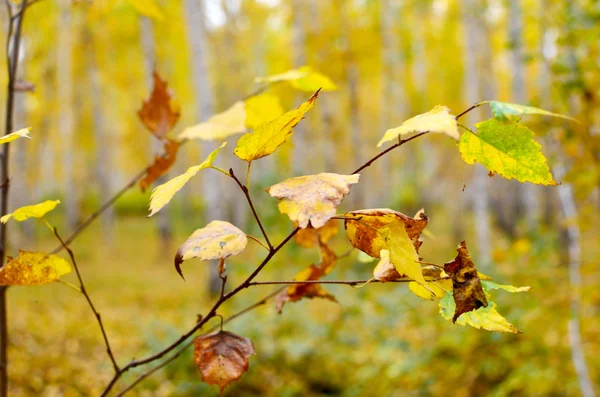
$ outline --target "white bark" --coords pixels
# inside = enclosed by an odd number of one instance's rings
[[[78,224],[80,217],[80,190],[78,189],[76,156],[77,150],[76,138],[74,133],[75,125],[75,119],[73,95],[73,31],[71,1],[67,0],[59,0],[59,17],[57,41],[57,98],[60,105],[58,115],[58,128],[61,138],[62,175],[65,187],[64,192],[65,196],[66,220],[70,229],[74,229]]]

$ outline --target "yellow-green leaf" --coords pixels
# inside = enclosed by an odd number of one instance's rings
[[[11,142],[22,137],[25,138],[31,139],[29,136],[29,132],[31,129],[31,127],[27,127],[29,128],[24,128],[12,133],[0,137],[0,144],[3,144]]]
[[[255,78],[255,82],[260,83],[274,83],[284,81],[288,81],[293,88],[303,91],[309,92],[313,92],[319,89],[323,91],[332,91],[337,90],[337,87],[330,78],[314,70],[309,66],[302,66],[302,67],[271,76]]]
[[[5,215],[0,218],[0,222],[5,223],[12,218],[15,220],[20,222],[33,217],[36,218],[41,218],[54,209],[60,202],[59,200],[48,200],[44,202],[39,204],[21,207],[13,212]]]
[[[416,116],[406,121],[398,127],[387,130],[377,146],[380,147],[386,142],[395,141],[400,137],[402,139],[407,139],[419,133],[430,132],[443,133],[459,141],[460,137],[456,120],[454,116],[450,114],[450,109],[444,106],[437,105],[431,111]]]
[[[259,125],[253,132],[243,135],[238,141],[234,153],[237,157],[248,162],[270,155],[280,146],[287,141],[288,138],[293,132],[292,128],[296,126],[302,119],[307,111],[312,108],[319,92],[318,90],[310,99],[302,104],[297,108],[288,112],[273,120]]]
[[[0,270],[0,285],[12,285],[29,286],[46,284],[56,281],[62,276],[67,274],[72,271],[70,264],[62,258],[56,255],[49,255],[39,252],[33,252],[20,250],[19,255],[15,258],[8,257],[6,265]]]
[[[413,243],[409,237],[403,223],[398,223],[382,229],[382,233],[386,242],[390,255],[390,260],[400,275],[403,274],[422,285],[426,284],[419,261],[419,257]]]
[[[302,176],[288,179],[278,184],[272,186],[266,190],[271,196],[280,199],[279,208],[282,213],[287,214],[293,222],[297,222],[301,229],[307,228],[310,224],[313,228],[317,229],[325,225],[336,213],[336,208],[350,191],[350,185],[358,183],[360,175],[344,175],[329,173],[322,173],[316,175]]]
[[[155,188],[152,193],[150,203],[150,212],[149,217],[153,215],[163,208],[182,187],[200,170],[211,167],[215,160],[218,153],[228,143],[224,142],[222,145],[210,153],[208,157],[199,165],[191,167],[184,173]]]
[[[525,126],[509,120],[503,121],[494,118],[476,124],[478,134],[467,131],[461,136],[459,147],[463,160],[472,165],[476,160],[486,167],[490,172],[496,172],[508,179],[514,178],[521,182],[529,182],[544,185],[557,185],[549,171],[546,159],[541,151],[541,147],[533,138],[533,132]]]
[[[246,131],[246,104],[242,101],[237,101],[228,109],[211,117],[207,120],[196,125],[187,128],[177,137],[181,140],[186,139],[190,140],[195,139],[199,139],[208,141],[215,140],[224,140],[230,136],[242,133]]]
[[[443,298],[447,292],[452,291],[452,282],[449,278],[433,281],[427,281],[425,287],[415,282],[409,282],[409,290],[418,297],[428,300],[438,300]],[[426,267],[422,269],[424,277],[428,280],[441,278],[449,276],[441,269],[436,267]]]
[[[484,329],[489,331],[493,331],[509,333],[519,333],[520,331],[506,320],[503,316],[500,315],[496,309],[496,304],[488,300],[488,306],[480,308],[476,310],[464,313],[456,320],[456,324],[465,325],[469,325],[478,329]],[[440,310],[440,314],[447,320],[452,321],[456,306],[453,297],[451,293],[447,293],[441,300],[439,304]]]
[[[237,255],[245,249],[247,244],[247,238],[244,232],[230,223],[222,221],[212,221],[205,227],[197,230],[181,245],[176,254],[175,261],[175,266],[179,274],[183,277],[180,267],[181,262],[194,258],[198,258],[201,260],[207,260],[224,259],[228,257]]]
[[[278,96],[268,93],[263,93],[258,95],[252,96],[245,100],[245,105],[246,113],[245,126],[250,129],[254,129],[259,125],[266,122],[271,121],[285,113]]]
[[[571,117],[556,113],[551,112],[535,107],[496,101],[485,101],[480,104],[489,104],[493,113],[494,117],[500,120],[514,119],[515,117],[519,117],[526,114],[535,114],[548,116],[562,118],[578,122]]]
[[[501,289],[505,291],[513,293],[520,292],[526,292],[530,290],[532,288],[529,286],[517,287],[510,285],[502,285],[498,284],[488,281],[481,280],[481,283],[485,291],[489,291],[499,289]]]

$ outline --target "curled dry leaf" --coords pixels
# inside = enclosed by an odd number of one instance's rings
[[[310,225],[317,229],[323,227],[336,213],[336,208],[350,191],[350,185],[358,183],[360,175],[344,175],[329,173],[321,173],[321,174],[291,178],[272,186],[266,190],[271,196],[280,199],[279,206],[280,212],[287,214],[293,222],[297,222],[300,227],[304,229]]]
[[[450,114],[450,109],[444,106],[437,105],[431,111],[416,116],[404,122],[401,126],[387,130],[377,146],[379,147],[388,142],[397,140],[398,138],[405,139],[409,138],[419,133],[430,132],[443,133],[459,141],[460,136],[455,116]]]
[[[173,128],[180,118],[180,110],[171,93],[166,82],[162,80],[155,70],[153,73],[153,90],[149,98],[143,102],[142,107],[137,113],[143,123],[157,138],[161,139]]]
[[[202,260],[207,260],[224,259],[228,257],[237,255],[243,251],[247,245],[247,238],[244,232],[228,222],[222,221],[212,221],[205,227],[197,230],[181,245],[176,254],[174,263],[177,271],[183,279],[183,275],[180,266],[182,262],[194,258],[198,258]]]
[[[422,273],[417,251],[421,244],[419,237],[428,222],[427,216],[422,212],[418,212],[419,219],[411,218],[399,212],[388,209],[370,209],[349,212],[344,215],[349,218],[356,219],[346,219],[345,223],[346,233],[353,246],[373,257],[380,257],[382,250],[389,251],[390,261],[399,275],[405,275],[425,286],[425,280]],[[389,269],[389,264],[382,260],[377,271],[380,275],[385,269],[388,274],[386,281],[390,281],[393,274]]]
[[[238,141],[234,153],[239,158],[245,161],[249,162],[269,155],[276,151],[279,146],[286,142],[288,138],[293,132],[293,128],[301,121],[304,116],[313,106],[318,96],[318,90],[310,99],[302,104],[297,108],[290,111],[270,121],[258,125],[253,132],[245,134]]]
[[[68,274],[72,271],[70,264],[62,258],[56,255],[49,255],[39,252],[33,252],[20,250],[17,258],[7,257],[7,263],[0,270],[0,285],[12,285],[29,286],[46,284],[56,281],[62,276]]]
[[[327,299],[336,303],[337,301],[334,296],[330,294],[319,284],[293,284],[276,297],[276,308],[280,314],[284,305],[288,302],[295,302],[303,298],[320,298]],[[312,264],[307,268],[299,272],[293,279],[297,281],[307,281],[318,280],[330,273],[337,263],[337,257],[333,251],[324,243],[319,243],[321,254],[321,262],[319,266]]]
[[[303,247],[307,248],[311,248],[320,244],[318,242],[325,243],[338,234],[339,226],[338,220],[330,219],[325,225],[317,229],[310,227],[304,229],[300,229],[294,236],[294,241]]]
[[[219,331],[211,334],[198,337],[194,342],[194,360],[196,365],[200,371],[202,380],[209,385],[218,385],[222,394],[224,389],[230,384],[240,378],[242,374],[248,370],[249,364],[248,358],[256,353],[253,344],[250,339],[225,331]]]
[[[153,215],[163,208],[182,187],[195,175],[201,170],[211,167],[215,160],[218,153],[228,143],[224,142],[222,145],[210,153],[208,157],[199,165],[188,168],[186,172],[174,178],[163,184],[156,187],[153,191],[151,196],[149,217]]]
[[[161,155],[156,155],[153,164],[148,169],[144,178],[140,182],[140,187],[143,192],[154,182],[159,178],[167,173],[170,168],[172,167],[176,160],[179,147],[179,143],[171,140],[167,140],[164,145],[165,153]]]
[[[457,307],[451,321],[455,322],[464,313],[479,309],[481,307],[487,307],[488,303],[477,271],[473,263],[464,241],[457,248],[458,254],[455,259],[444,264],[444,271],[451,277],[453,286],[453,297]]]
[[[26,220],[30,218],[41,218],[54,209],[60,202],[59,200],[47,200],[47,201],[34,205],[24,206],[16,210],[12,213],[7,214],[1,217],[0,222],[5,223],[11,218],[15,220],[20,222]]]
[[[380,250],[380,260],[375,268],[374,267],[373,273],[374,279],[379,281],[384,282],[392,281],[400,279],[407,276],[400,275],[390,260],[390,254],[389,250]]]

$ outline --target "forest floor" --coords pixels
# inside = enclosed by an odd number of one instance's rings
[[[451,387],[457,396],[481,393],[500,396],[512,393],[577,394],[577,384],[569,355],[566,325],[569,298],[567,265],[558,265],[557,238],[550,231],[511,242],[502,236],[494,237],[495,268],[481,269],[502,284],[532,285],[532,291],[525,294],[495,294],[500,313],[524,332],[519,335],[499,335],[455,325],[439,317],[437,304],[414,297],[403,284],[369,285],[359,290],[346,286],[327,286],[341,304],[316,299],[287,304],[280,316],[271,302],[234,321],[225,328],[253,339],[258,354],[250,360],[250,373],[229,389],[227,395],[300,396],[350,396],[445,395]],[[72,245],[90,295],[103,319],[115,353],[120,365],[163,348],[194,325],[197,314],[205,313],[212,303],[207,287],[208,264],[193,260],[182,264],[186,282],[173,270],[173,253],[194,229],[179,226],[168,249],[159,244],[154,221],[139,217],[119,217],[110,242],[104,239],[100,223],[95,225]],[[112,373],[98,326],[82,295],[63,284],[9,289],[10,366],[11,396],[70,396],[97,395]],[[600,294],[593,286],[600,282],[595,260],[599,258],[598,234],[586,233],[583,270],[586,283],[583,328],[591,375],[600,383],[600,340]],[[138,386],[130,395],[160,396],[218,395],[218,391],[202,383],[189,351],[172,364]],[[292,279],[295,273],[318,259],[318,253],[290,244],[266,269],[260,280]],[[436,241],[426,241],[420,255],[440,264],[454,257],[456,245],[443,227],[431,230]],[[228,263],[229,285],[242,281],[264,254],[261,247],[251,241],[246,252]],[[340,260],[330,279],[362,279],[371,277],[372,265],[357,262],[355,254]],[[275,287],[253,287],[224,306],[223,316],[230,315],[272,291]],[[12,244],[24,249],[51,250],[57,244],[40,230],[39,239],[21,238]],[[144,366],[124,377],[115,390],[120,390],[144,370]],[[338,238],[333,246],[339,254],[349,249],[343,238]],[[271,237],[279,242],[287,231],[282,229]],[[77,285],[74,273],[64,279]]]

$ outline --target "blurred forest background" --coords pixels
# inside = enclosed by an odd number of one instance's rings
[[[540,187],[488,176],[485,168],[465,165],[451,140],[432,135],[413,142],[366,170],[342,209],[389,207],[411,215],[423,206],[432,221],[425,254],[441,263],[454,258],[456,243],[466,238],[481,271],[508,285],[532,285],[531,293],[498,297],[502,314],[524,334],[498,335],[456,325],[442,319],[435,304],[414,297],[404,285],[370,285],[359,290],[344,286],[327,287],[342,304],[313,300],[289,304],[279,316],[271,302],[226,327],[253,340],[258,354],[250,360],[250,372],[225,392],[232,396],[448,396],[573,396],[582,393],[571,352],[580,348],[592,384],[600,385],[600,228],[600,72],[600,5],[597,1],[487,0],[39,0],[29,8],[25,17],[18,79],[34,89],[17,93],[15,129],[32,126],[31,141],[19,140],[12,144],[10,209],[59,197],[63,203],[51,218],[65,236],[151,162],[157,147],[136,114],[152,89],[152,69],[156,68],[180,102],[182,115],[174,134],[223,110],[260,86],[253,79],[307,65],[331,78],[338,90],[325,93],[280,152],[255,164],[252,190],[260,213],[278,242],[291,228],[263,189],[288,177],[326,171],[348,173],[377,152],[376,143],[384,131],[441,103],[457,114],[478,101],[493,99],[536,106],[575,117],[580,123],[530,116],[524,122],[537,133],[560,187]],[[146,218],[150,192],[133,187],[72,245],[117,355],[124,362],[167,345],[191,325],[212,304],[210,263],[187,263],[185,283],[171,268],[177,247],[196,229],[215,219],[229,220],[249,233],[259,234],[242,196],[225,176],[210,170],[194,178],[157,217]],[[97,395],[112,372],[96,325],[83,298],[62,284],[9,290],[10,364],[11,396]],[[202,382],[189,352],[129,393],[142,396],[218,395]],[[316,253],[291,245],[267,269],[263,279],[288,279],[316,258]],[[52,236],[33,222],[10,226],[10,249],[54,249]],[[201,162],[215,144],[192,142],[181,149],[170,178]],[[334,279],[370,278],[372,265],[358,262],[354,252],[336,267]],[[247,253],[230,261],[230,278],[242,280],[264,255],[254,245]],[[279,98],[283,109],[292,109],[311,95],[281,83],[268,90]],[[231,154],[235,136],[216,164],[243,175],[244,165]],[[225,307],[230,314],[269,291],[255,289]],[[488,108],[469,113],[469,124],[488,117]],[[350,247],[341,236],[334,245],[340,255]],[[7,85],[6,63],[0,63],[0,86]]]

